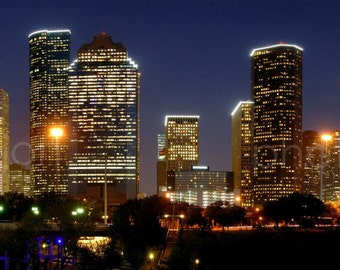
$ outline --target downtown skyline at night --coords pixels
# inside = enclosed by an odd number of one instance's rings
[[[11,158],[12,162],[29,164],[29,100],[28,35],[35,31],[45,29],[69,29],[71,33],[71,62],[76,59],[76,53],[82,44],[91,42],[94,35],[105,32],[112,36],[113,42],[120,42],[126,46],[129,56],[134,59],[141,73],[140,101],[141,171],[140,191],[149,195],[156,194],[157,134],[164,132],[164,116],[182,114],[200,116],[200,164],[207,165],[213,170],[231,171],[231,112],[239,102],[250,99],[250,54],[253,49],[282,42],[299,46],[303,49],[303,119],[303,130],[332,131],[340,128],[338,104],[340,99],[340,55],[338,51],[340,44],[340,37],[338,30],[340,23],[339,15],[340,6],[337,2],[299,1],[146,1],[55,1],[51,2],[37,1],[3,1],[0,12],[1,32],[3,39],[0,52],[0,86],[9,94],[10,106],[10,128]]]

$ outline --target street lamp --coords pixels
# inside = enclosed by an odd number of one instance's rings
[[[322,202],[324,198],[323,197],[324,190],[323,185],[324,187],[323,181],[324,167],[323,163],[324,155],[324,148],[326,151],[326,157],[328,154],[328,140],[329,142],[332,138],[332,136],[328,134],[325,134],[321,136],[321,140],[324,141],[325,141],[325,147],[322,146],[321,148],[320,159],[320,199]]]
[[[56,156],[56,160],[55,177],[56,190],[58,193],[58,175],[60,155],[59,138],[63,136],[63,129],[59,127],[52,127],[50,130],[50,135],[55,138]]]
[[[175,195],[171,192],[167,192],[169,193],[166,193],[166,197],[170,199],[169,200],[172,206],[172,227],[174,223],[175,205],[173,199],[173,195]]]

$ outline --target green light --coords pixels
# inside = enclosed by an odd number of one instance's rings
[[[31,209],[34,214],[37,215],[39,214],[39,210],[38,207],[34,206],[31,208]]]
[[[83,208],[77,208],[76,210],[71,212],[73,216],[74,215],[75,216],[79,214],[83,214],[85,212]]]

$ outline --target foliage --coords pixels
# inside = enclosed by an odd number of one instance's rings
[[[319,216],[323,214],[326,208],[322,201],[310,194],[293,193],[289,195],[282,197],[276,201],[267,202],[264,206],[264,214],[278,225],[278,223],[282,221],[286,223],[296,222],[302,226],[308,221],[315,222]]]
[[[110,237],[116,241],[114,244],[117,246],[121,246],[124,251],[124,259],[133,266],[138,268],[146,263],[147,253],[151,250],[160,250],[165,244],[166,229],[161,227],[158,219],[167,212],[169,202],[162,197],[159,197],[155,195],[142,199],[129,200],[125,203],[119,206],[114,212],[112,218],[113,224],[110,228]]]
[[[204,213],[205,217],[208,218],[208,219],[213,226],[217,224],[221,226],[223,231],[224,227],[229,227],[233,225],[240,224],[245,219],[245,215],[246,213],[244,208],[229,203],[225,203],[221,201],[217,201],[207,207]]]
[[[7,193],[0,197],[0,204],[4,207],[4,211],[0,212],[1,218],[11,218],[11,221],[16,221],[16,223],[11,223],[12,229],[1,231],[0,250],[2,254],[6,251],[13,262],[19,263],[30,264],[33,269],[41,269],[44,262],[38,258],[38,239],[42,238],[50,243],[58,237],[62,238],[64,242],[60,247],[63,251],[63,258],[60,267],[65,267],[66,260],[76,257],[83,251],[77,244],[79,237],[85,235],[93,235],[94,227],[93,219],[90,215],[98,210],[93,206],[89,207],[88,201],[76,199],[70,196],[62,195],[52,192],[48,192],[34,198],[25,197],[24,195],[16,193]],[[71,214],[80,208],[85,211],[76,215]],[[25,258],[29,258],[28,262]],[[34,211],[31,210],[34,206]],[[106,259],[102,258],[103,262]]]
[[[204,226],[206,224],[206,220],[203,216],[203,210],[205,210],[201,207],[193,205],[189,205],[187,206],[186,215],[186,223],[188,226],[192,226],[197,225],[200,227]]]
[[[8,192],[0,196],[0,204],[3,208],[3,209],[0,213],[0,220],[7,221],[17,222],[21,220],[24,214],[29,211],[31,206],[33,203],[33,199],[23,195],[22,193],[12,192]]]

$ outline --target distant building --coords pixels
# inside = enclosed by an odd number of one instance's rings
[[[165,118],[166,151],[165,152],[165,168],[167,175],[167,189],[173,190],[174,187],[169,184],[168,177],[174,172],[188,170],[190,170],[193,165],[197,165],[199,160],[199,116],[191,115],[167,115]]]
[[[238,198],[237,203],[246,208],[250,208],[254,206],[253,195],[252,170],[253,170],[253,159],[252,136],[253,134],[252,123],[253,101],[240,101],[232,113],[232,170],[234,173],[234,195]]]
[[[29,196],[33,195],[31,191],[31,184],[29,170],[26,169],[24,165],[20,164],[13,163],[11,164],[10,165],[10,191],[12,192],[16,192],[24,194],[25,196]]]
[[[303,179],[303,187],[301,191],[306,194],[311,194],[316,197],[320,198],[320,177],[321,169],[320,165],[322,149],[321,139],[321,135],[317,131],[311,130],[307,130],[303,132],[303,164],[304,168]]]
[[[69,68],[69,104],[70,126],[70,147],[69,166],[70,194],[74,196],[90,196],[104,200],[106,193],[109,205],[119,205],[129,199],[137,198],[139,192],[140,170],[140,138],[139,131],[140,116],[139,112],[140,76],[137,65],[129,58],[127,50],[123,44],[114,42],[109,34],[102,33],[94,36],[92,43],[82,45],[78,51],[77,59]]]
[[[70,36],[71,34],[69,30],[43,30],[34,32],[29,35],[29,75],[30,99],[30,140],[31,176],[34,183],[34,194],[38,195],[43,193],[52,191],[64,194],[68,194],[68,173],[67,169],[68,149],[68,98],[68,74],[67,67],[69,66],[70,50]],[[60,137],[52,135],[51,130],[56,127],[59,128],[62,133]]]
[[[325,202],[335,202],[340,203],[340,130],[335,130],[329,133],[330,137],[329,141],[325,140],[322,140],[323,152],[324,155],[322,164],[323,168],[323,184],[324,194],[323,198]]]
[[[9,181],[9,155],[10,151],[9,146],[9,139],[10,135],[9,130],[9,97],[7,93],[4,89],[0,89],[0,195],[2,195],[10,190]]]
[[[157,139],[157,195],[160,196],[164,195],[167,191],[167,183],[166,179],[167,175],[165,165],[166,167],[166,160],[165,162],[166,154],[166,137],[164,133],[160,133],[162,134],[158,134]]]
[[[175,202],[185,202],[205,208],[211,204],[219,201],[228,202],[232,204],[234,203],[234,176],[233,172],[219,171],[210,171],[208,166],[192,166],[192,170],[175,171],[173,177],[174,188],[175,192],[171,194],[171,200]]]
[[[285,44],[281,43],[261,48],[254,49],[251,54],[251,96],[254,103],[253,118],[254,172],[253,171],[254,204],[260,206],[269,201],[274,201],[283,196],[286,196],[292,193],[301,191],[302,185],[302,76],[302,49],[295,45]]]

